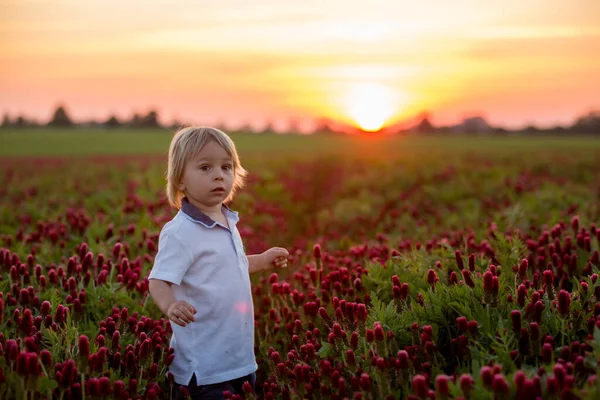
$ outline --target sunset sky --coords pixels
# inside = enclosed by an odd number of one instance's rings
[[[431,112],[433,124],[455,123],[467,116],[482,114],[490,123],[519,128],[532,123],[542,126],[572,123],[577,116],[600,107],[600,0],[521,0],[489,1],[473,0],[369,1],[213,0],[209,1],[69,0],[0,0],[0,112],[16,116],[20,113],[46,122],[57,104],[64,103],[73,119],[104,118],[112,113],[123,118],[155,108],[165,123],[175,119],[192,123],[263,124],[267,121],[284,122],[291,118],[311,120],[326,117],[371,128],[409,118],[424,110]]]

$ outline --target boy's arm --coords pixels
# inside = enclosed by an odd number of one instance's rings
[[[195,321],[194,314],[198,311],[191,305],[184,301],[177,301],[174,296],[171,287],[172,283],[156,279],[151,279],[149,282],[149,291],[155,304],[170,320],[181,326],[186,326],[186,324]]]
[[[249,264],[249,273],[252,273],[272,268],[274,267],[283,268],[287,267],[287,257],[289,254],[287,250],[283,248],[278,247],[274,247],[269,249],[263,253],[255,255],[247,255],[248,260]]]
[[[175,234],[166,227],[160,233],[158,245],[158,250],[154,260],[154,265],[148,277],[149,281],[149,292],[158,308],[173,322],[184,327],[187,323],[194,321],[195,308],[190,304],[185,301],[175,299],[171,284],[180,285],[184,276],[192,262],[189,251],[181,242]]]
[[[256,254],[254,255],[247,255],[248,260],[249,264],[249,273],[251,274],[268,268],[264,260],[263,254]]]
[[[172,283],[156,279],[151,279],[149,282],[149,291],[152,298],[154,302],[163,313],[163,314],[168,315],[168,310],[171,304],[173,304],[176,300],[173,294],[171,287]]]

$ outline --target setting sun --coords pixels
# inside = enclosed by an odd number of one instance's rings
[[[384,125],[393,115],[398,113],[397,107],[399,106],[398,93],[391,88],[380,83],[374,82],[361,82],[352,85],[349,89],[346,99],[345,109],[351,119],[363,130],[372,132],[381,129]]]

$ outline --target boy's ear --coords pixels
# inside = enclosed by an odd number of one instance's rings
[[[177,185],[177,188],[182,192],[186,191],[185,190],[185,186],[184,183],[180,181]]]

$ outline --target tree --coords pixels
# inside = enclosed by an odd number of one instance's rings
[[[429,113],[425,112],[421,114],[421,121],[415,128],[416,132],[419,133],[432,133],[435,129],[433,125],[432,125],[430,121],[430,117]]]
[[[270,133],[274,133],[275,131],[274,125],[269,119],[266,123],[265,127],[262,129],[261,133],[267,134]]]
[[[117,128],[121,126],[121,123],[115,115],[111,115],[108,120],[103,123],[103,125],[109,128]]]
[[[257,132],[256,132],[251,124],[247,122],[247,123],[242,124],[236,131],[236,132],[243,133],[259,133]]]
[[[129,123],[129,126],[136,128],[155,128],[162,127],[158,121],[158,113],[152,109],[149,113],[144,116],[141,116],[137,113],[134,114],[132,119]]]
[[[332,128],[332,121],[326,118],[322,117],[317,120],[315,126],[313,130],[313,133],[318,134],[332,134],[335,132]]]
[[[57,127],[73,127],[73,122],[69,117],[64,107],[61,104],[55,111],[52,119],[48,124],[48,126]]]
[[[22,115],[18,116],[15,122],[14,126],[20,128],[25,127],[30,124],[29,123],[27,119],[23,116]]]
[[[9,115],[8,114],[4,114],[3,121],[1,126],[4,128],[10,127],[12,126],[12,122]]]
[[[140,126],[146,128],[157,128],[161,126],[159,122],[158,121],[158,114],[156,111],[152,110],[145,116],[144,116],[140,122]]]
[[[133,128],[137,128],[141,126],[141,122],[142,118],[141,117],[138,113],[134,113],[131,120],[128,123],[129,126]]]
[[[572,131],[579,133],[586,133],[595,134],[600,133],[600,111],[590,111],[589,113],[577,119],[575,123],[571,128]]]
[[[527,135],[530,135],[539,134],[541,131],[538,127],[532,124],[529,125],[523,129],[523,133]]]

